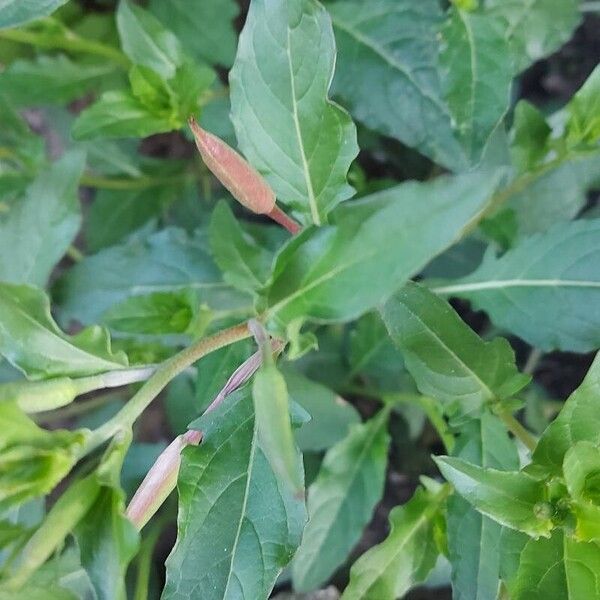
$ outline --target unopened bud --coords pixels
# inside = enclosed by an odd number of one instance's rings
[[[269,214],[275,206],[276,197],[274,193],[266,181],[244,158],[218,137],[202,129],[194,119],[190,117],[189,124],[194,136],[197,147],[204,162],[209,169],[237,201],[253,212],[259,214]]]

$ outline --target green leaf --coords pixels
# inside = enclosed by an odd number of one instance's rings
[[[86,160],[82,152],[69,152],[46,170],[41,172],[28,187],[24,196],[11,208],[6,216],[0,218],[0,255],[5,258],[0,263],[0,281],[16,283],[28,283],[44,286],[52,270],[62,257],[75,237],[80,226],[81,215],[77,192],[79,180]]]
[[[91,206],[84,225],[85,237],[87,247],[92,253],[122,241],[129,234],[160,215],[162,210],[174,200],[178,188],[172,185],[166,185],[136,190],[112,190],[104,189],[98,190]]]
[[[517,73],[521,72],[534,62],[552,53],[569,40],[580,20],[578,0],[529,0],[525,2],[521,0],[485,0],[485,11],[488,15],[500,16],[505,19],[507,24],[505,34],[510,44]]]
[[[75,463],[77,453],[84,441],[84,435],[78,431],[55,430],[50,432],[39,427],[17,407],[15,403],[4,401],[0,403],[0,427],[3,433],[0,439],[0,512],[23,503],[31,499],[49,493],[69,472]]]
[[[448,303],[418,284],[409,283],[390,299],[380,311],[391,337],[402,351],[406,366],[423,394],[432,396],[449,405],[450,412],[459,409],[464,414],[477,413],[485,403],[491,403],[511,397],[529,382],[530,377],[519,373],[516,367],[514,353],[508,342],[502,338],[497,338],[490,342],[485,342],[465,324]]]
[[[280,328],[302,319],[325,321],[351,320],[385,300],[412,276],[417,273],[435,256],[454,243],[480,217],[490,195],[496,187],[499,177],[489,173],[476,173],[453,177],[442,177],[427,183],[409,182],[339,207],[331,216],[332,225],[320,228],[309,228],[293,239],[276,258],[272,283],[266,293],[270,320]]]
[[[303,493],[303,478],[301,470],[298,466],[298,454],[294,440],[290,418],[289,397],[284,377],[273,364],[264,364],[254,376],[253,389],[253,398],[257,431],[261,447],[277,477],[296,494]]]
[[[594,361],[584,380],[577,390],[567,399],[558,416],[548,427],[544,432],[539,441],[533,455],[533,464],[545,468],[551,473],[558,475],[562,472],[563,461],[568,450],[579,442],[589,442],[596,446],[600,444],[600,416],[597,409],[600,401],[600,354]]]
[[[127,365],[127,358],[123,353],[112,353],[107,332],[98,326],[89,327],[74,336],[68,336],[60,330],[51,316],[49,299],[42,290],[29,286],[0,283],[0,353],[12,364],[21,370],[31,379],[36,380],[59,376],[85,376],[120,369]]]
[[[355,128],[347,113],[329,100],[327,96],[335,64],[335,42],[330,20],[324,8],[315,0],[256,0],[251,3],[249,13],[239,41],[236,60],[230,74],[232,117],[239,145],[249,162],[264,175],[280,200],[294,210],[304,222],[319,225],[327,221],[327,214],[335,206],[352,195],[352,189],[346,182],[347,172],[358,151]]]
[[[308,490],[308,507],[309,521],[304,531],[302,542],[295,556],[293,564],[293,575],[294,589],[298,591],[309,591],[315,589],[328,580],[334,572],[347,558],[349,553],[359,540],[363,530],[370,520],[375,506],[382,497],[387,461],[387,456],[390,439],[387,430],[389,410],[385,409],[367,423],[353,426],[346,438],[339,442],[327,452],[316,480]]]
[[[189,289],[180,291],[160,292],[130,297],[111,307],[104,315],[104,320],[108,326],[115,330],[128,333],[155,334],[186,333],[193,324],[198,314],[199,309],[195,293]]]
[[[139,535],[134,525],[125,515],[125,493],[121,490],[119,481],[122,464],[131,440],[131,433],[117,438],[109,449],[95,475],[99,485],[99,490],[95,501],[84,518],[78,524],[74,532],[80,552],[82,565],[86,570],[95,589],[98,600],[125,600],[125,574],[129,563],[137,551]]]
[[[4,0],[0,6],[0,29],[11,28],[39,18],[47,16],[53,12],[59,7],[67,2],[67,0]]]
[[[116,16],[121,44],[124,52],[134,63],[148,67],[167,79],[173,77],[177,69],[183,62],[183,53],[177,37],[169,31],[149,12],[127,0],[120,0]]]
[[[548,145],[549,136],[552,131],[542,113],[532,104],[525,100],[521,100],[517,103],[514,113],[513,138],[511,149],[513,160],[519,171],[524,172],[534,167],[545,157],[549,150]]]
[[[452,567],[452,587],[455,600],[485,600],[496,597],[499,583],[501,552],[500,544],[502,528],[498,523],[476,511],[466,500],[456,494],[448,499],[447,531],[449,559]],[[504,470],[515,470],[519,468],[519,458],[515,444],[509,438],[503,424],[489,412],[484,412],[479,420],[471,422],[464,426],[456,442],[455,455],[474,464]]]
[[[63,55],[52,56],[42,55],[33,60],[18,60],[10,64],[0,75],[0,86],[6,99],[14,106],[22,107],[49,104],[57,104],[68,103],[101,86],[103,81],[115,71],[115,66],[109,62],[95,64],[77,63]]]
[[[571,144],[583,143],[590,144],[594,144],[600,140],[600,66],[597,66],[583,85],[567,105],[568,119],[566,126],[567,128],[567,141]]]
[[[519,336],[534,346],[547,351],[555,349],[578,352],[588,352],[600,347],[600,273],[597,267],[600,260],[600,219],[590,219],[556,225],[545,233],[531,236],[497,259],[489,252],[480,267],[472,274],[458,281],[433,289],[439,294],[462,297],[471,301],[477,309],[486,311],[494,324]]]
[[[563,467],[565,482],[572,498],[579,500],[584,500],[598,503],[600,499],[600,488],[598,487],[600,471],[600,447],[588,441],[582,441],[576,443],[569,448],[565,455]]]
[[[557,223],[574,219],[586,205],[588,192],[598,186],[598,174],[600,170],[600,152],[591,152],[583,154],[572,155],[553,168],[542,165],[536,171],[527,173],[523,177],[531,178],[528,185],[512,194],[505,204],[507,210],[514,213],[516,218],[519,238],[523,238],[532,233],[543,233]]]
[[[453,7],[441,31],[442,39],[440,63],[442,86],[456,130],[456,134],[471,164],[479,163],[483,151],[496,127],[500,124],[509,107],[510,91],[513,70],[510,55],[504,36],[504,25],[501,19],[486,15],[474,14]]]
[[[267,598],[282,568],[289,562],[299,543],[306,516],[303,502],[293,496],[291,490],[277,479],[259,443],[249,387],[228,396],[218,408],[191,425],[204,432],[201,446],[187,448],[183,451],[178,487],[180,502],[178,518],[178,536],[176,544],[167,561],[167,578],[163,600],[194,596],[207,600],[220,600],[233,597],[250,599]]]
[[[345,438],[351,426],[358,423],[360,419],[359,414],[353,406],[327,387],[309,379],[300,373],[290,368],[283,370],[290,398],[308,412],[312,417],[311,421],[294,431],[295,438],[300,450],[316,452],[326,450]]]
[[[350,574],[350,581],[342,596],[342,600],[394,600],[404,595],[410,588],[424,580],[433,567],[438,556],[438,551],[434,539],[434,521],[438,516],[448,493],[447,488],[443,488],[435,494],[419,488],[409,502],[391,510],[389,517],[391,531],[386,539],[366,552],[352,567]]]
[[[56,296],[61,306],[64,319],[76,319],[85,324],[99,321],[101,317],[109,308],[131,296],[188,289],[197,290],[200,302],[221,311],[238,308],[247,304],[246,299],[232,293],[228,285],[223,282],[217,269],[207,251],[205,240],[200,233],[190,237],[181,229],[167,228],[148,236],[133,237],[123,244],[105,249],[93,256],[87,257],[70,270],[59,283]]]
[[[237,41],[237,37],[234,27],[234,20],[238,16],[239,9],[234,0],[204,0],[194,5],[192,10],[187,0],[171,0],[168,4],[161,0],[151,0],[149,10],[158,17],[166,27],[176,35],[187,55],[199,60],[205,60],[212,64],[219,64],[225,67],[230,67],[233,62]]]
[[[595,543],[580,543],[557,530],[550,539],[530,540],[523,550],[515,584],[510,596],[512,600],[600,600],[600,546]]]
[[[416,3],[411,0],[369,0],[369,2],[338,2],[328,6],[333,22],[338,48],[338,58],[334,85],[335,95],[342,98],[353,116],[371,129],[400,140],[441,164],[454,170],[463,170],[467,165],[467,160],[454,133],[450,111],[443,97],[438,69],[438,29],[443,16],[437,0],[422,0]]]
[[[545,485],[525,472],[507,471],[480,467],[458,458],[448,457],[435,457],[435,461],[445,478],[452,483],[459,494],[480,512],[501,524],[526,533],[533,537],[543,536],[548,537],[554,526],[547,513],[551,507],[545,503]]]
[[[270,275],[273,256],[271,252],[248,232],[244,230],[227,204],[222,201],[217,204],[212,214],[209,231],[209,238],[212,256],[223,273],[224,279],[233,286],[243,291],[254,292],[260,289],[264,286]]]
[[[180,126],[179,122],[171,116],[156,114],[148,109],[142,102],[127,92],[121,91],[110,91],[104,93],[96,102],[80,114],[73,125],[72,134],[76,140],[82,140],[100,138],[110,138],[143,137],[176,129]]]

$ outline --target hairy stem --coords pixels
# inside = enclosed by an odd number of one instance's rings
[[[131,427],[136,420],[153,400],[166,386],[172,379],[201,358],[218,349],[251,336],[248,326],[245,322],[197,341],[160,365],[154,373],[122,409],[118,413],[99,428],[93,431],[80,451],[80,457],[84,456],[95,449],[113,436],[119,429]]]

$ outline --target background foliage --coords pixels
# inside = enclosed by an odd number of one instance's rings
[[[6,0],[0,3],[0,599],[105,600],[160,598],[392,600],[398,598],[593,600],[600,597],[600,360],[593,355],[600,347],[600,66],[598,3],[573,0],[289,0],[148,0]],[[276,193],[278,205],[302,227],[296,236],[239,206],[198,157],[187,123],[189,117],[242,153]]]

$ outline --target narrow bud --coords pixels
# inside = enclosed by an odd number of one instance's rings
[[[126,515],[138,529],[142,528],[155,513],[175,487],[181,461],[181,451],[188,445],[198,445],[202,437],[201,432],[190,430],[184,434],[180,435],[163,451],[149,471],[131,501],[127,508]]]
[[[275,206],[275,195],[265,180],[245,159],[218,137],[202,129],[194,119],[190,117],[189,124],[194,135],[197,147],[204,162],[209,169],[230,193],[234,198],[251,211],[258,214],[269,214]]]

